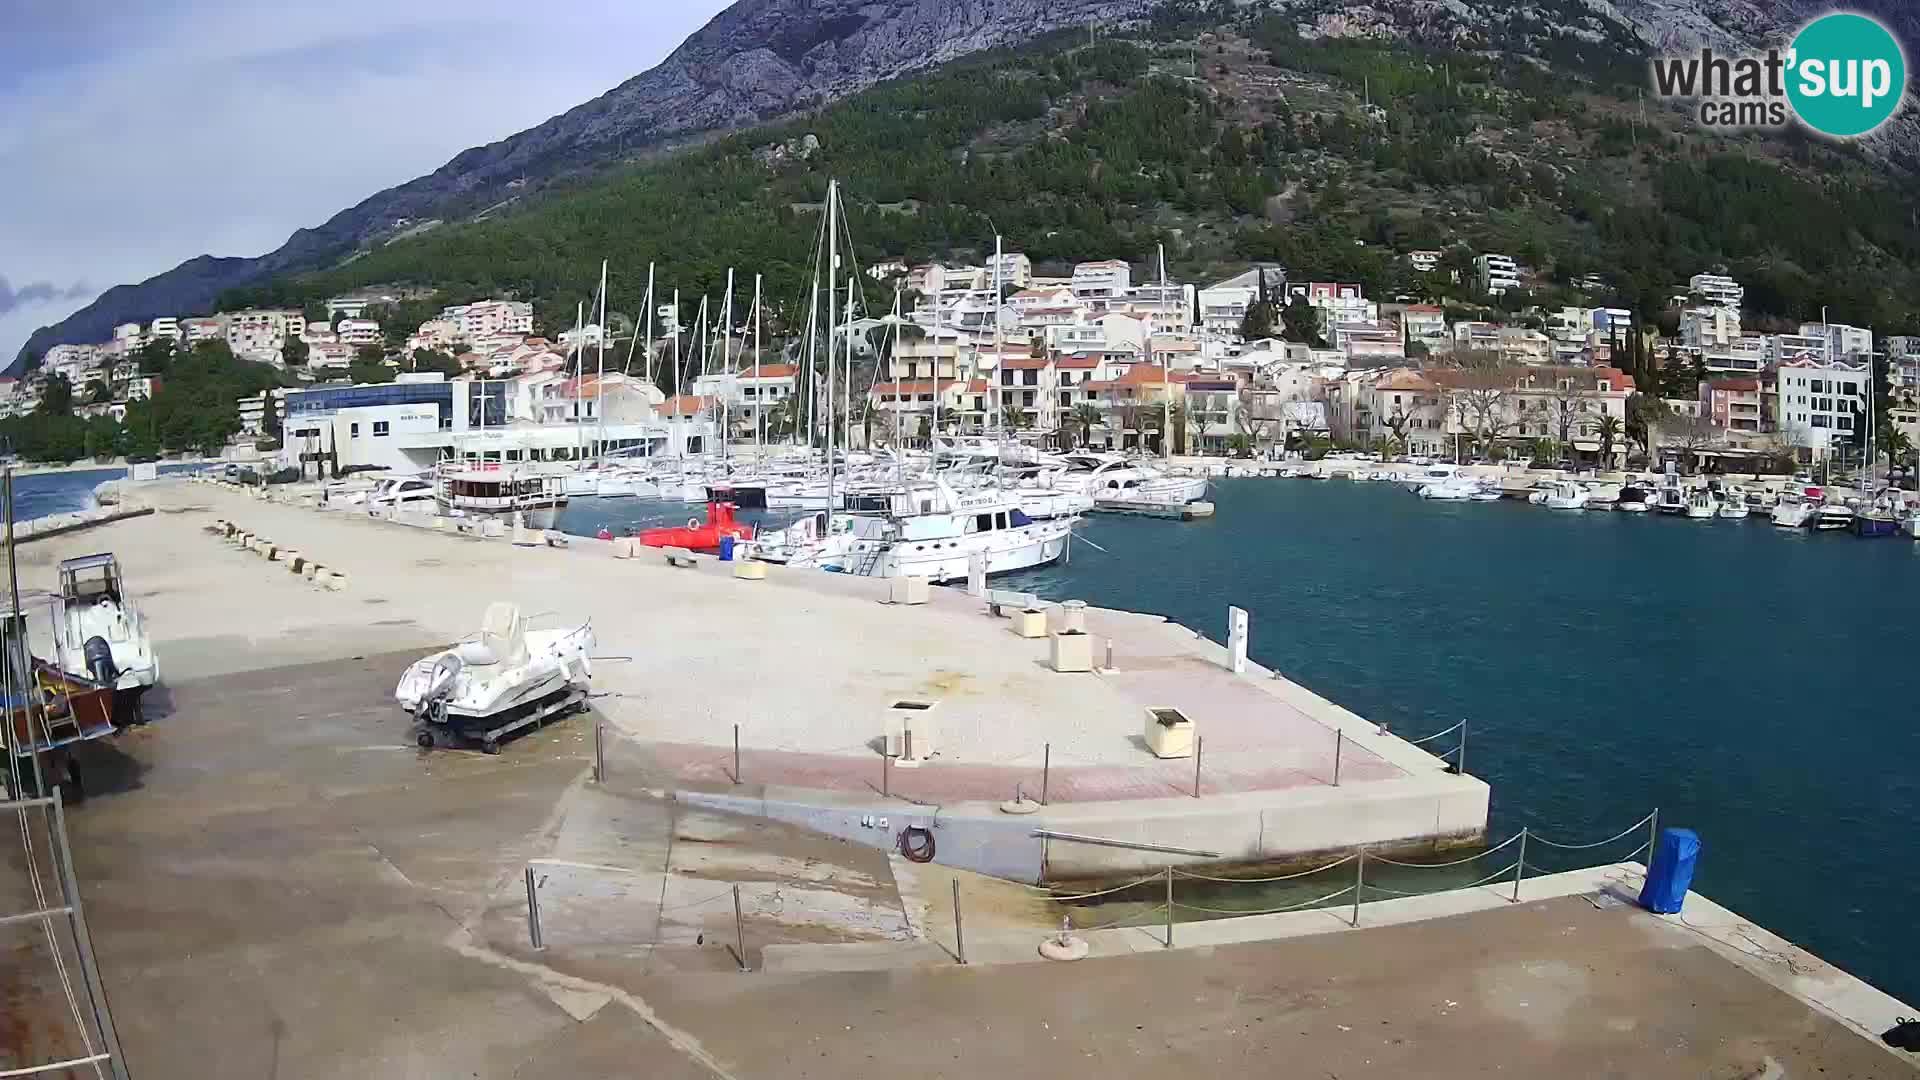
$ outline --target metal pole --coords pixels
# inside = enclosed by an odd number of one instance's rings
[[[1519,851],[1515,869],[1512,898],[1512,902],[1519,903],[1521,884],[1524,872],[1524,863],[1529,830],[1524,826],[1519,839]]]
[[[1659,808],[1655,807],[1650,816],[1649,822],[1650,828],[1650,837],[1645,866],[1650,870],[1653,857],[1657,847],[1659,832]]]
[[[593,778],[596,783],[604,783],[605,774],[604,733],[604,721],[596,719],[594,730],[594,763]]]
[[[1048,800],[1050,776],[1050,757],[1051,743],[1046,743],[1043,752],[1043,777],[1042,790],[1040,802],[1043,806],[1048,804]]]
[[[883,797],[890,797],[890,766],[892,758],[891,755],[883,754]]]
[[[539,951],[544,949],[540,920],[540,915],[537,897],[535,870],[530,865],[525,868],[524,875],[527,898],[529,932],[531,945],[534,950]]]
[[[1173,868],[1169,863],[1165,870],[1165,887],[1166,909],[1165,941],[1163,947],[1170,949],[1173,945],[1174,907],[1173,894]]]
[[[54,836],[51,847],[56,859],[69,922],[95,1021],[108,1054],[110,1068],[116,1080],[127,1080],[128,1074],[119,1040],[96,961],[73,866],[64,817],[63,800],[56,786],[52,796]]]
[[[734,745],[734,767],[733,782],[737,785],[741,783],[740,745],[739,732],[739,724],[735,723],[733,727]]]
[[[1356,861],[1356,878],[1352,908],[1351,925],[1357,929],[1359,923],[1359,912],[1364,884],[1364,869],[1366,858],[1366,849],[1362,848]]]
[[[1195,743],[1195,760],[1194,781],[1192,797],[1197,799],[1201,797],[1201,778],[1203,747],[1203,736],[1196,736]]]
[[[1467,721],[1464,717],[1460,726],[1460,734],[1455,767],[1457,774],[1464,776],[1468,774],[1465,767],[1467,744]]]
[[[750,970],[745,953],[742,908],[740,888],[737,884],[732,887],[736,926],[736,953],[740,972],[746,972]]]
[[[1344,741],[1344,729],[1336,729],[1336,745],[1333,763],[1333,786],[1340,786]]]
[[[963,965],[967,964],[964,942],[964,934],[959,882],[957,878],[951,881],[953,906],[956,932],[956,951],[958,962]]]
[[[1105,668],[1110,671],[1115,670],[1114,661],[1114,648],[1112,639],[1108,638],[1105,644]]]

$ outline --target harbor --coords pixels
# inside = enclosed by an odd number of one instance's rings
[[[1308,644],[1296,628],[1323,621],[1309,609],[1281,623],[1254,592],[1246,671],[1161,596],[1108,597],[1091,545],[1066,564],[995,579],[993,594],[1085,592],[1088,635],[1116,643],[1096,672],[1053,672],[1045,643],[961,588],[930,590],[926,604],[895,604],[887,582],[789,567],[746,581],[708,557],[687,568],[584,537],[540,548],[250,494],[229,486],[168,481],[141,491],[158,513],[20,547],[23,579],[51,585],[52,567],[82,551],[118,549],[167,667],[147,724],[104,745],[68,823],[126,1053],[142,1075],[253,1076],[269,1058],[301,1074],[403,1072],[412,1059],[502,1076],[524,1061],[551,1068],[637,1060],[669,1075],[786,1076],[770,1044],[739,1030],[758,1015],[836,1032],[879,1007],[859,979],[877,968],[910,978],[888,1007],[932,1015],[956,992],[1000,1002],[967,1018],[1035,1040],[1064,1067],[1136,1025],[1201,1024],[1208,1055],[1252,1054],[1273,1014],[1212,1000],[1200,987],[1230,971],[1245,992],[1337,994],[1287,1046],[1356,1075],[1396,1075],[1414,1038],[1430,1075],[1469,1075],[1495,1038],[1503,1060],[1579,1070],[1568,1054],[1657,1054],[1667,972],[1688,970],[1694,1071],[1814,1062],[1870,1075],[1909,1068],[1872,1039],[1906,1007],[1696,894],[1683,924],[1634,906],[1648,825],[1584,862],[1544,843],[1599,840],[1642,815],[1634,789],[1531,807],[1517,876],[1478,885],[1441,865],[1486,855],[1497,871],[1515,851],[1503,805],[1519,740],[1487,710],[1466,745],[1409,741],[1451,726],[1406,670],[1350,712],[1290,679],[1309,647],[1369,671],[1363,656]],[[558,625],[590,616],[598,643],[590,711],[515,738],[497,754],[414,747],[391,696],[401,669],[472,629],[503,598]],[[1384,487],[1224,480],[1240,528],[1269,520],[1261,492],[1363,498],[1456,522],[1481,509],[1435,504]],[[1113,518],[1087,527],[1110,560],[1203,540],[1222,523]],[[935,703],[937,752],[913,769],[886,755],[887,710],[904,699]],[[1205,877],[1310,872],[1335,860],[1336,902],[1302,906],[1262,885],[1207,886]],[[1159,761],[1137,742],[1147,709],[1171,706],[1198,718],[1197,756]],[[1039,1007],[1097,976],[1102,987],[1142,986],[1070,1024]],[[1034,949],[1066,915],[1098,966],[1043,967]],[[1169,882],[1166,898],[1087,907],[1070,898],[1144,875]],[[338,570],[343,587],[324,589],[266,555],[265,538]],[[934,862],[916,864],[894,837],[920,827],[938,841]],[[827,1064],[865,1044],[822,1036],[812,1045]],[[1369,969],[1425,972],[1395,989],[1352,973]],[[1716,842],[1703,865],[1720,877],[1740,853]],[[1555,524],[1570,520],[1515,503],[1499,512]],[[1282,913],[1229,919],[1206,913],[1221,904]],[[1187,568],[1157,584],[1200,597]],[[264,909],[249,900],[291,889],[302,899]],[[1170,1065],[1161,1049],[1115,1075]],[[1515,1014],[1520,1001],[1552,1001],[1563,1011]],[[1357,1051],[1352,1031],[1396,1027]],[[989,1067],[989,1052],[969,1042],[968,1069]],[[223,522],[256,538],[251,550],[224,536]],[[1568,1022],[1601,1008],[1612,1026]],[[30,981],[13,1001],[58,990]]]

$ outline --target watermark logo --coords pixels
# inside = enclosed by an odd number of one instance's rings
[[[1854,138],[1874,132],[1901,107],[1907,84],[1906,60],[1899,42],[1884,25],[1872,17],[1841,11],[1815,19],[1800,30],[1785,53],[1773,48],[1760,55],[1722,56],[1705,47],[1696,55],[1661,57],[1653,61],[1654,88],[1661,97],[1697,101],[1696,115],[1703,126],[1719,128],[1781,128],[1795,118],[1812,131],[1836,138]]]

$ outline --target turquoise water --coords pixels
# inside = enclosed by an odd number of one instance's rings
[[[52,514],[76,511],[93,506],[93,488],[106,481],[124,478],[127,474],[125,467],[105,467],[96,469],[15,475],[15,520],[23,520]],[[162,473],[195,469],[200,465],[171,465],[161,467]]]
[[[1602,839],[1660,807],[1662,823],[1697,829],[1704,845],[1696,886],[1706,894],[1905,1000],[1920,1000],[1920,959],[1905,948],[1906,915],[1920,906],[1920,876],[1910,872],[1908,830],[1920,822],[1920,734],[1912,720],[1920,692],[1920,544],[1775,529],[1764,519],[1701,521],[1611,513],[1560,514],[1521,504],[1434,503],[1387,484],[1229,479],[1217,485],[1218,518],[1194,523],[1104,518],[1089,521],[1075,550],[1070,564],[1006,577],[1008,587],[1166,615],[1222,641],[1229,602],[1251,612],[1251,656],[1338,703],[1413,738],[1469,719],[1468,770],[1493,785],[1493,837],[1530,827],[1555,838]],[[1554,870],[1600,861],[1534,850],[1528,860]]]
[[[1613,835],[1658,805],[1663,823],[1696,828],[1704,842],[1697,887],[1732,908],[1907,1000],[1920,1000],[1920,959],[1904,949],[1905,913],[1920,907],[1920,876],[1907,871],[1907,830],[1920,822],[1920,737],[1910,711],[1920,698],[1920,544],[1773,529],[1765,519],[1698,521],[1609,513],[1561,514],[1521,504],[1439,503],[1417,499],[1393,484],[1228,479],[1217,484],[1218,518],[1191,523],[1097,517],[1086,522],[1070,563],[1003,578],[1006,587],[1164,615],[1223,640],[1229,602],[1251,612],[1253,658],[1358,713],[1413,738],[1469,720],[1468,771],[1492,783],[1495,838],[1529,826],[1549,837],[1583,840]],[[564,526],[588,534],[600,523],[677,524],[700,509],[631,500],[576,500]],[[1583,856],[1529,848],[1529,868],[1564,869],[1624,856],[1639,837]],[[1252,908],[1262,900],[1199,895],[1193,903]],[[1345,879],[1300,884],[1325,894]]]

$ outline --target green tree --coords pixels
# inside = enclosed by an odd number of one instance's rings
[[[354,362],[362,364],[376,364],[383,363],[385,358],[385,351],[381,346],[369,344],[360,346],[355,351]]]
[[[108,383],[101,379],[88,380],[85,389],[85,404],[104,404],[112,401],[112,391]]]
[[[1326,340],[1322,333],[1320,311],[1308,302],[1304,296],[1295,295],[1283,312],[1284,340],[1306,344],[1313,348],[1326,348]]]
[[[411,371],[437,371],[451,378],[463,374],[463,369],[457,358],[447,352],[434,350],[416,349],[410,355],[408,366]]]
[[[139,372],[145,375],[164,375],[172,363],[176,350],[175,344],[171,339],[162,337],[149,342],[134,353]]]
[[[377,360],[370,362],[357,358],[348,365],[347,378],[355,384],[367,384],[390,383],[395,381],[398,373],[395,369]]]
[[[72,414],[73,396],[71,383],[65,374],[55,373],[47,377],[43,384],[37,411],[43,416],[64,416]]]
[[[1275,328],[1275,315],[1272,302],[1260,300],[1249,305],[1240,328],[1241,337],[1247,341],[1251,341],[1273,337]]]
[[[1619,418],[1609,413],[1603,416],[1598,423],[1597,429],[1601,445],[1601,456],[1603,463],[1611,464],[1613,459],[1613,451],[1615,444],[1622,432],[1622,424]]]
[[[1165,419],[1170,423],[1172,440],[1171,453],[1175,455],[1185,455],[1188,451],[1187,443],[1188,411],[1184,402],[1174,401],[1167,406]]]
[[[300,367],[307,365],[309,354],[309,347],[303,339],[289,336],[284,342],[282,348],[282,359],[284,364],[291,367]]]
[[[1104,422],[1104,415],[1098,407],[1090,403],[1084,402],[1074,407],[1067,418],[1069,424],[1079,427],[1079,445],[1083,446],[1090,445],[1092,430]]]

